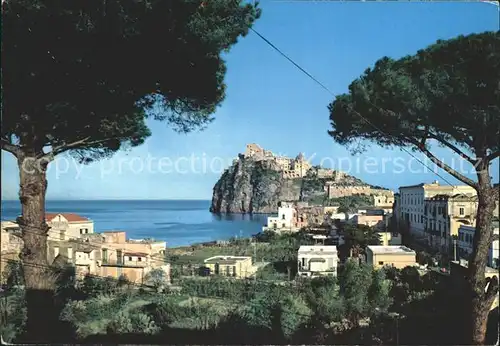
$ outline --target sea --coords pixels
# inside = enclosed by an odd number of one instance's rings
[[[118,230],[127,232],[127,237],[133,239],[153,238],[166,241],[168,247],[187,246],[196,243],[218,240],[226,240],[232,237],[248,237],[261,231],[268,215],[231,214],[217,215],[209,212],[210,201],[206,200],[65,200],[47,200],[46,205],[46,211],[53,213],[75,213],[93,220],[95,232]],[[1,220],[15,220],[21,213],[20,201],[1,200]]]

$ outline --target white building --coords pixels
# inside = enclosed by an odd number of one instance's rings
[[[410,231],[414,236],[421,239],[426,238],[425,232],[425,225],[426,225],[424,205],[426,199],[433,197],[439,194],[446,195],[466,194],[467,195],[477,195],[475,189],[469,186],[441,186],[437,180],[432,183],[428,184],[423,183],[418,185],[399,187],[399,198],[395,198],[399,203],[398,209],[399,215],[396,215],[398,221],[400,222],[404,221],[408,223]]]
[[[457,251],[457,257],[467,259],[472,252],[473,246],[473,240],[475,232],[475,226],[461,225],[458,230]],[[488,267],[498,268],[497,262],[499,259],[499,239],[493,241],[489,249],[488,254]],[[493,226],[495,235],[499,235],[499,226],[497,221]]]
[[[278,209],[278,215],[270,216],[267,219],[267,224],[263,230],[269,229],[270,230],[297,230],[297,212],[293,205],[289,203],[282,202]]]
[[[323,275],[337,275],[338,258],[337,247],[330,245],[327,246],[323,245],[316,245],[312,246],[304,245],[298,249],[298,275],[301,276],[313,277]]]
[[[82,235],[94,233],[94,224],[92,220],[73,213],[46,213],[46,222],[50,228],[49,233],[50,240],[66,240],[80,238]]]

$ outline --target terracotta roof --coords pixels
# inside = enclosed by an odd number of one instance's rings
[[[61,215],[69,221],[67,222],[82,222],[89,221],[89,219],[73,213],[46,213],[46,220],[50,221],[55,218],[59,215]]]

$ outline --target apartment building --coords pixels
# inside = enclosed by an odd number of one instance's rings
[[[250,277],[254,275],[257,269],[252,263],[252,257],[248,256],[214,256],[204,260],[205,267],[209,268],[211,275],[219,275],[238,278],[246,278]]]
[[[94,233],[94,222],[88,218],[72,213],[46,213],[46,221],[50,229],[49,234],[51,239],[67,240],[77,238],[82,235]]]
[[[337,247],[333,245],[316,245],[312,246],[304,245],[298,249],[298,276],[313,277],[324,275],[332,275],[336,277],[339,258],[338,257]]]
[[[401,269],[408,266],[416,266],[416,252],[404,246],[395,246],[369,245],[366,249],[366,257],[367,263],[378,269],[384,266],[393,266],[396,268]]]
[[[464,225],[460,225],[458,232],[457,247],[456,251],[459,258],[467,259],[472,254],[473,244],[473,240],[475,232],[476,231],[475,226]],[[494,268],[498,269],[499,265],[499,240],[497,239],[492,242],[492,243],[489,249],[488,254],[488,266]],[[498,221],[494,221],[492,226],[493,228],[493,233],[498,236],[499,234],[499,225]]]
[[[403,222],[407,222],[410,231],[417,239],[426,240],[427,236],[425,232],[426,225],[425,214],[425,200],[438,195],[452,195],[463,194],[472,196],[476,195],[475,189],[469,186],[443,186],[437,181],[429,184],[426,183],[410,186],[399,187],[399,196],[397,199],[400,205],[396,206],[398,213],[396,216],[397,220],[400,224]]]
[[[126,238],[126,231],[111,231],[101,233],[85,234],[78,238],[63,240],[48,240],[48,259],[50,264],[61,256],[65,261],[74,265],[80,277],[88,274],[106,277],[110,276],[116,279],[123,275],[131,282],[140,284],[145,282],[146,275],[153,269],[160,269],[164,271],[168,283],[170,279],[170,266],[165,261],[164,257],[166,242],[162,241],[153,241],[137,240],[131,241]]]
[[[427,235],[428,244],[444,252],[449,252],[451,249],[453,236],[458,236],[458,230],[461,225],[466,225],[475,226],[476,216],[478,204],[477,196],[473,195],[469,195],[457,194],[452,196],[448,195],[439,194],[424,200],[424,214],[425,232]]]
[[[100,275],[118,277],[123,274],[132,282],[143,283],[146,275],[153,269],[161,269],[165,272],[168,282],[170,279],[170,265],[166,263],[164,258],[166,247],[166,241],[142,240],[131,240],[126,238],[126,232],[122,231],[107,231],[100,234],[103,240],[101,247],[101,260],[97,262],[100,269]]]

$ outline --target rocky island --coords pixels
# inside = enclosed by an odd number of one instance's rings
[[[362,196],[364,201],[373,201],[373,196],[393,196],[392,191],[382,188],[372,186],[354,177],[339,171],[313,166],[300,154],[295,158],[277,156],[255,144],[248,144],[244,154],[239,154],[230,167],[226,169],[214,187],[210,211],[216,213],[276,213],[279,201],[296,202],[307,202],[311,205],[326,205],[334,203],[336,199],[348,196]]]

